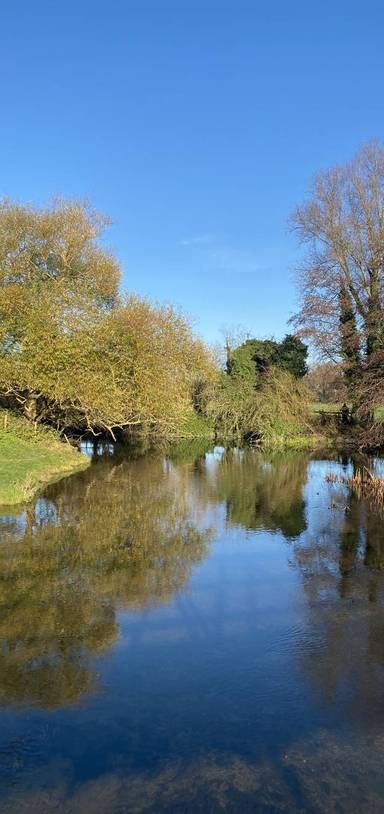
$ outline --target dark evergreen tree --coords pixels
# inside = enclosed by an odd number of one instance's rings
[[[360,341],[355,312],[351,296],[347,288],[343,284],[340,289],[339,299],[340,301],[340,334],[341,346],[344,368],[344,373],[350,397],[354,402],[357,377],[361,366],[360,351]]]
[[[381,349],[382,345],[383,313],[381,301],[381,286],[380,273],[374,269],[369,269],[369,293],[367,301],[366,330],[366,349],[367,361],[377,351]]]
[[[287,334],[284,339],[279,345],[275,363],[281,368],[292,374],[296,378],[301,378],[305,376],[308,371],[306,360],[307,360],[308,348],[306,344],[295,335]]]
[[[307,374],[306,360],[308,352],[307,345],[294,335],[287,335],[281,343],[271,339],[265,340],[249,339],[231,353],[230,365],[227,361],[227,371],[230,375],[251,381],[256,384],[260,376],[273,366],[275,366],[288,372],[296,378],[301,378]]]

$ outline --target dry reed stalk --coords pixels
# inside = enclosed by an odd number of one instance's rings
[[[378,508],[384,508],[384,479],[373,475],[365,466],[350,478],[347,478],[330,473],[325,478],[328,483],[340,483],[347,486],[360,498],[366,498]]]

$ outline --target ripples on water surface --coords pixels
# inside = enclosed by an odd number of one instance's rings
[[[52,486],[24,510],[0,516],[0,720],[1,811],[10,814],[63,812],[67,814],[121,814],[125,812],[380,812],[384,811],[384,649],[383,582],[384,550],[382,518],[351,496],[346,488],[324,482],[327,472],[349,472],[352,462],[315,460],[303,454],[264,456],[254,451],[223,451],[184,446],[132,459],[110,449],[85,472]]]

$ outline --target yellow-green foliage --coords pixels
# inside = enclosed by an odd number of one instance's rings
[[[109,430],[134,426],[148,426],[162,433],[171,433],[191,412],[194,380],[211,376],[213,366],[209,352],[194,335],[187,319],[171,307],[158,305],[137,297],[121,296],[118,291],[120,271],[117,261],[97,242],[106,220],[88,207],[73,203],[60,202],[45,210],[4,202],[0,206],[0,393],[10,406],[20,408],[34,421],[46,421],[59,428],[73,427],[77,430]]]
[[[308,442],[308,437],[312,435],[309,413],[308,395],[304,384],[286,372],[272,368],[261,377],[261,383],[257,388],[250,382],[242,378],[223,376],[214,390],[206,411],[215,421],[219,430],[225,435],[251,436],[257,442],[268,445],[284,445],[305,446]]]
[[[12,505],[28,500],[37,489],[52,480],[87,467],[88,463],[87,459],[70,446],[59,441],[56,435],[53,431],[39,427],[34,427],[23,418],[15,416],[5,410],[0,410],[0,504]]]
[[[118,429],[136,428],[169,437],[207,435],[215,428],[226,435],[249,435],[263,444],[300,443],[308,431],[306,392],[302,384],[284,371],[270,368],[253,377],[233,373],[220,378],[210,352],[195,336],[187,319],[175,309],[119,292],[120,269],[118,263],[98,241],[107,220],[87,206],[72,202],[58,201],[46,210],[3,201],[0,207],[0,403],[23,412],[34,423],[47,423],[63,432],[69,427],[79,433],[109,431],[114,438]],[[261,342],[256,346],[272,353],[277,343]]]
[[[192,411],[179,423],[177,430],[174,434],[174,438],[185,439],[199,439],[197,438],[207,439],[214,438],[215,430],[213,423],[207,418]]]

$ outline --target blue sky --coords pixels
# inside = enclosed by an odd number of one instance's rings
[[[106,239],[123,263],[125,287],[160,300],[174,302],[194,316],[196,328],[211,342],[220,338],[220,326],[243,324],[253,335],[281,337],[296,303],[291,271],[298,255],[294,239],[286,230],[288,212],[304,197],[310,178],[318,169],[348,159],[364,140],[384,136],[384,5],[380,2],[282,2],[210,0],[81,0],[1,3],[0,193],[28,201],[46,202],[54,193],[89,199],[114,219]]]

